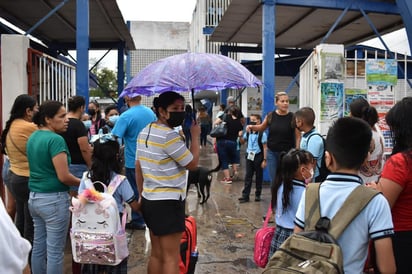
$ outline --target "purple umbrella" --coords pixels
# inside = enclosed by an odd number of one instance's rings
[[[193,92],[204,90],[220,90],[228,88],[236,89],[248,87],[258,87],[263,83],[242,65],[234,60],[223,55],[203,53],[185,53],[161,59],[150,64],[138,73],[128,84],[120,95],[122,97],[127,95],[132,97],[138,95],[144,95],[149,96],[167,91],[175,91],[180,92],[191,91],[193,97]]]

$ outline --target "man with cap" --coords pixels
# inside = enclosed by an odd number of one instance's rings
[[[141,95],[126,95],[124,98],[129,108],[120,115],[112,131],[112,134],[123,139],[125,147],[125,166],[126,176],[134,191],[136,197],[139,197],[137,187],[135,173],[135,166],[137,138],[141,130],[147,126],[150,122],[155,122],[157,119],[153,111],[149,108],[141,104]],[[128,228],[141,230],[145,229],[145,224],[141,215],[135,212],[132,212],[132,221],[125,226]]]

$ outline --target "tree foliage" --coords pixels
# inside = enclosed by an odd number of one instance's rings
[[[100,68],[97,67],[93,68],[92,72],[95,76],[95,79],[97,83],[96,88],[91,88],[89,94],[89,96],[98,97],[102,98],[110,96],[115,97],[117,97],[117,75],[115,71],[111,70],[108,68],[104,68],[98,69]]]

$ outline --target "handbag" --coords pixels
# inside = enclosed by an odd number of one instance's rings
[[[226,118],[225,113],[222,117],[222,122],[214,127],[212,129],[210,132],[210,136],[214,138],[217,138],[221,137],[226,136],[227,132],[227,127],[225,119]]]
[[[271,203],[269,206],[264,223],[262,228],[258,229],[255,235],[254,250],[254,260],[257,266],[263,268],[265,267],[268,261],[268,257],[269,255],[271,242],[275,232],[275,227],[268,227],[269,218],[272,212]]]
[[[222,123],[216,126],[211,130],[210,135],[211,137],[216,138],[222,137],[226,135],[227,133],[227,129],[226,124],[227,123],[223,122]]]

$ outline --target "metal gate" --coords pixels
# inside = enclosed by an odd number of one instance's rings
[[[39,104],[47,100],[55,100],[63,103],[67,107],[67,99],[76,94],[76,68],[72,65],[33,49],[28,49],[28,63],[27,67],[28,79],[28,94],[36,97]]]

